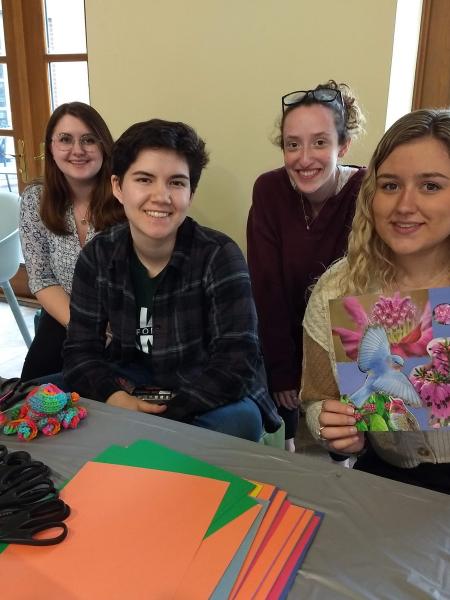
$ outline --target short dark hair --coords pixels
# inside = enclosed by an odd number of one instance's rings
[[[192,127],[181,122],[174,122],[158,119],[152,119],[147,121],[136,123],[128,128],[119,138],[114,145],[112,157],[112,174],[118,177],[120,184],[131,164],[135,162],[140,152],[146,149],[161,149],[172,150],[185,159],[188,164],[191,192],[195,193],[203,168],[207,165],[209,158],[205,146],[205,142],[201,139]]]

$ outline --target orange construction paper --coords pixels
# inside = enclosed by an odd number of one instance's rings
[[[253,481],[251,481],[256,487],[249,495],[253,497],[256,497],[263,500],[270,500],[274,493],[276,489],[274,485]]]
[[[61,492],[62,499],[70,505],[72,511],[66,522],[69,529],[69,536],[60,545],[44,547],[9,545],[0,556],[0,572],[8,575],[1,580],[1,597],[10,600],[46,600],[57,598],[68,600],[145,600],[152,599],[165,600],[173,597],[183,576],[194,557],[228,486],[227,482],[185,474],[110,464],[89,462],[85,465]]]
[[[309,522],[305,531],[301,536],[298,542],[271,590],[269,595],[267,596],[267,600],[277,600],[290,589],[294,582],[292,575],[294,571],[298,571],[305,557],[307,551],[321,523],[321,518],[316,512]]]
[[[237,600],[247,600],[253,597],[258,590],[261,584],[273,565],[288,539],[304,514],[307,509],[290,504],[288,501],[284,501],[288,504],[286,511],[267,541],[264,542],[264,546],[259,549],[259,553],[250,568],[240,588],[234,597]],[[309,511],[312,515],[314,511]]]
[[[176,595],[174,600],[195,600],[208,599],[211,595],[243,542],[262,506],[255,506],[204,540]],[[255,481],[251,481],[255,486],[248,496],[269,501],[277,488],[273,485]],[[285,491],[281,498],[287,497]],[[264,517],[260,527],[264,524]]]
[[[173,600],[207,600],[212,594],[251,527],[262,506],[258,505],[251,508],[241,515],[204,539],[177,592]]]
[[[244,562],[238,577],[231,591],[230,598],[234,599],[241,583],[245,577],[251,565],[251,564],[271,527],[288,493],[282,490],[277,490],[262,521],[259,529],[251,546],[248,554]]]
[[[314,515],[314,511],[306,509],[291,534],[286,541],[260,586],[255,596],[253,596],[253,600],[265,600],[276,582],[284,567],[306,529],[311,520]]]

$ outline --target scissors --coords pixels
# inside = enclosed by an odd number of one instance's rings
[[[30,454],[26,451],[22,451],[8,452],[6,446],[0,444],[0,470],[5,466],[10,466],[24,464],[32,462]]]
[[[14,509],[10,511],[0,511],[0,542],[42,546],[54,545],[61,542],[66,538],[68,531],[67,525],[62,521],[70,515],[70,508],[60,499],[51,499],[38,502],[26,508],[18,510]],[[60,530],[60,533],[51,537],[36,537],[37,534],[52,529]]]
[[[23,506],[44,499],[49,495],[55,499],[59,494],[49,476],[50,469],[41,462],[32,462],[20,465],[6,466],[0,469],[0,509],[11,506]]]

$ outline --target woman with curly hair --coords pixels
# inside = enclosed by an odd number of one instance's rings
[[[69,306],[72,281],[76,260],[81,249],[96,233],[125,219],[123,209],[112,194],[110,161],[112,152],[113,140],[105,121],[94,108],[81,102],[71,102],[60,105],[52,114],[47,125],[45,137],[45,168],[43,180],[34,183],[27,187],[21,197],[20,233],[23,253],[31,292],[35,294],[43,309],[35,337],[26,357],[21,376],[24,381],[61,371],[62,367],[61,351],[66,335],[66,327],[69,321]]]
[[[301,377],[302,335],[301,325],[306,305],[308,288],[330,264],[344,254],[354,213],[356,199],[364,173],[363,167],[338,164],[362,129],[363,117],[355,97],[347,85],[331,80],[310,90],[289,93],[282,97],[282,114],[277,142],[283,152],[284,167],[262,174],[255,182],[247,229],[248,259],[253,291],[258,313],[261,340],[270,391],[286,424],[286,449],[294,451],[294,438],[298,423],[298,393]]]
[[[359,455],[354,468],[450,494],[450,435],[448,431],[400,432],[365,435],[356,431],[352,407],[340,402],[336,378],[336,360],[333,348],[328,301],[338,297],[376,292],[385,294],[413,289],[450,286],[450,110],[427,110],[414,111],[400,118],[383,136],[372,157],[358,197],[347,256],[332,266],[319,280],[312,293],[304,318],[304,356],[301,400],[306,410],[308,426],[316,439],[321,439],[329,450]]]

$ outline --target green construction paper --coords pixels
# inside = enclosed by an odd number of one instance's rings
[[[259,502],[248,496],[256,486],[252,483],[216,466],[148,440],[139,440],[128,447],[112,445],[95,457],[93,461],[169,471],[202,476],[212,478],[230,483],[226,493],[205,535],[207,537],[248,510]],[[0,555],[9,544],[0,543]],[[66,482],[59,489],[63,488]]]
[[[206,537],[227,524],[254,506],[258,501],[252,497],[246,496],[238,500],[228,507],[222,510],[223,501],[216,513],[212,522],[205,536]]]
[[[228,482],[230,484],[205,536],[207,537],[258,503],[255,499],[247,497],[256,486],[252,483],[216,466],[148,440],[139,440],[126,448],[115,445],[110,446],[93,459],[93,461],[169,471],[206,477]]]

